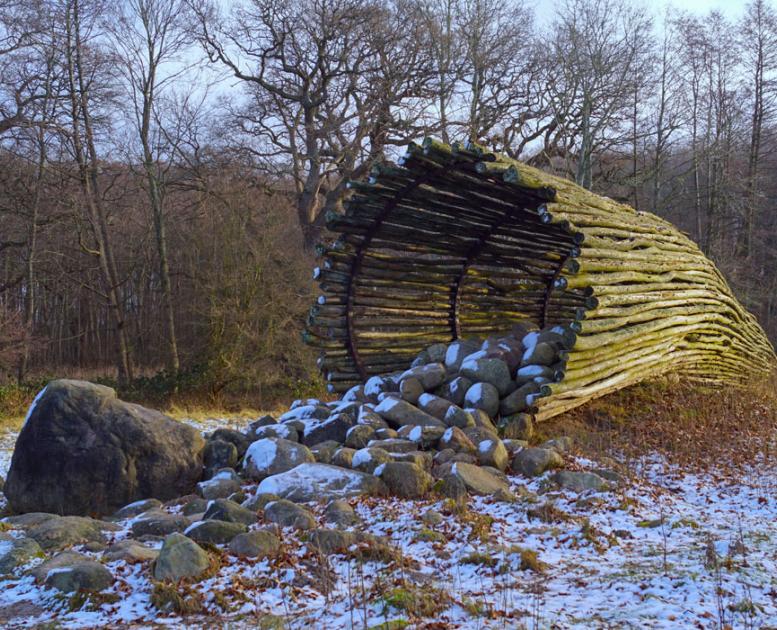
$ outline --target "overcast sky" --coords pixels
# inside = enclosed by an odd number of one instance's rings
[[[668,2],[661,0],[641,0],[648,6],[652,7],[656,15],[663,13],[663,8],[668,5],[684,10],[694,12],[702,15],[714,9],[718,10],[729,18],[739,18],[743,13],[748,0],[675,0]],[[527,0],[527,4],[535,9],[535,14],[540,22],[550,19],[553,14],[555,5],[564,0]]]

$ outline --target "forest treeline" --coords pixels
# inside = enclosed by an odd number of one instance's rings
[[[774,176],[777,120],[777,15],[771,1],[752,0],[735,20],[714,11],[702,16],[670,9],[660,15],[627,0],[562,0],[540,21],[518,0],[241,0],[236,3],[183,0],[0,0],[0,382],[33,383],[50,375],[101,376],[143,396],[198,391],[213,397],[242,395],[257,403],[306,391],[315,380],[314,358],[300,341],[306,310],[316,294],[309,274],[327,214],[342,211],[348,180],[367,176],[376,163],[396,159],[405,143],[431,134],[447,142],[468,139],[571,178],[586,187],[675,221],[722,268],[741,300],[755,313],[773,340],[777,339],[777,182]]]

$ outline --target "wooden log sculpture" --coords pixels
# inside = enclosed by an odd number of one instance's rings
[[[450,146],[427,138],[422,146],[411,144],[399,165],[377,166],[369,180],[349,183],[353,193],[345,213],[327,216],[329,229],[342,234],[332,245],[318,250],[324,260],[314,273],[324,293],[310,312],[306,340],[322,349],[319,365],[329,382],[330,391],[341,392],[372,375],[405,369],[418,352],[433,343],[508,331],[514,322],[528,319],[540,326],[565,325],[572,331],[571,348],[564,356],[566,365],[557,382],[544,386],[533,410],[537,419],[548,418],[596,397],[658,374],[675,371],[692,378],[716,382],[746,381],[775,369],[775,353],[760,326],[735,298],[721,273],[690,239],[665,220],[595,194],[561,178],[553,176],[473,144]]]

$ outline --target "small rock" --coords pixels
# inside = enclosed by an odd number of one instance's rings
[[[449,473],[442,477],[439,486],[439,490],[442,495],[448,498],[452,499],[458,503],[465,502],[468,496],[467,488],[462,479],[457,475]]]
[[[425,391],[423,386],[420,380],[414,377],[408,377],[400,381],[399,392],[402,399],[413,405],[414,405],[418,402],[419,398]]]
[[[206,443],[203,453],[203,462],[205,469],[205,477],[209,478],[220,469],[225,468],[233,468],[237,465],[238,459],[238,451],[234,444],[230,442],[218,439],[210,439]]]
[[[529,382],[520,386],[514,391],[501,400],[499,407],[499,412],[503,417],[521,413],[525,411],[529,408],[535,394],[539,393],[540,387],[536,382]]]
[[[476,453],[476,447],[463,431],[457,427],[449,427],[440,439],[439,444],[439,449],[451,449],[457,452],[461,452]]]
[[[267,521],[275,523],[283,527],[291,527],[302,530],[307,530],[315,528],[317,524],[314,516],[310,511],[303,507],[285,499],[281,499],[265,505],[264,516]]]
[[[343,554],[348,553],[353,545],[364,543],[368,543],[373,550],[377,547],[381,547],[388,550],[388,546],[380,539],[370,534],[359,532],[348,532],[338,529],[319,528],[310,533],[310,545],[324,555]]]
[[[414,464],[427,471],[431,469],[433,462],[433,456],[431,452],[425,451],[411,451],[413,452],[401,453],[395,453],[390,455],[393,461],[400,462],[406,462]]]
[[[497,358],[471,358],[473,354],[463,360],[460,370],[460,374],[470,379],[474,382],[490,383],[496,388],[500,396],[507,394],[511,387],[512,381],[509,368],[507,364],[504,360]]]
[[[502,419],[500,425],[503,437],[511,439],[515,439],[527,441],[531,439],[534,433],[534,428],[532,419],[529,414],[519,413],[514,415],[510,415]]]
[[[306,463],[286,472],[266,478],[259,484],[257,492],[269,492],[292,501],[301,502],[333,498],[343,498],[360,495],[376,495],[385,493],[386,489],[384,484],[374,476],[353,470],[348,470],[335,466],[317,463]]]
[[[241,504],[245,501],[247,497],[245,492],[241,489],[228,496],[227,499],[236,503]]]
[[[369,378],[364,385],[364,393],[370,401],[376,401],[378,397],[381,393],[388,393],[396,391],[396,386],[391,380],[382,376],[377,375]]]
[[[129,563],[137,563],[151,561],[155,560],[159,556],[159,551],[150,548],[137,541],[130,539],[125,539],[107,548],[103,553],[103,557],[106,561],[111,562],[120,560]]]
[[[48,551],[73,545],[96,541],[105,542],[103,531],[117,531],[121,528],[114,524],[85,517],[73,516],[65,516],[45,520],[27,530],[28,536],[34,539],[43,549]]]
[[[479,495],[492,495],[498,492],[509,491],[509,488],[505,482],[497,476],[482,468],[474,465],[460,462],[456,462],[453,466],[451,472],[462,481],[469,492]]]
[[[587,472],[567,471],[563,470],[555,473],[553,479],[560,487],[577,492],[583,492],[589,490],[600,491],[606,489],[607,483],[600,476],[593,473]]]
[[[444,362],[447,370],[452,373],[458,372],[465,357],[479,350],[481,345],[476,341],[472,340],[460,340],[449,343],[446,353]]]
[[[433,526],[441,524],[444,520],[442,514],[436,511],[432,510],[427,510],[422,514],[421,519],[426,525]]]
[[[496,387],[489,383],[474,383],[467,391],[465,395],[465,406],[479,409],[486,413],[489,417],[493,417],[498,413],[500,401],[499,393]]]
[[[365,406],[364,405],[360,411],[356,424],[371,427],[376,430],[383,429],[387,429],[388,425],[381,416]]]
[[[279,538],[270,532],[262,530],[258,530],[239,534],[230,541],[229,546],[230,553],[236,556],[241,557],[262,559],[275,557],[279,555],[281,550],[281,542]]]
[[[374,440],[370,442],[368,446],[371,448],[379,448],[387,452],[392,453],[411,452],[417,450],[417,444],[411,440],[396,438],[390,438],[392,439],[378,440]]]
[[[542,448],[551,449],[562,455],[570,451],[573,446],[573,442],[572,438],[564,436],[546,441],[542,446]]]
[[[398,432],[395,430],[388,427],[376,429],[374,440],[387,440],[394,439],[398,437]]]
[[[375,472],[386,485],[393,495],[403,498],[413,499],[424,497],[431,487],[433,482],[432,477],[420,467],[414,464],[406,462],[389,462],[378,467]]]
[[[486,430],[498,436],[498,430],[491,418],[483,409],[468,408],[464,410],[471,414],[475,423],[475,427]]]
[[[80,591],[101,591],[111,586],[114,580],[113,576],[109,570],[98,562],[86,558],[79,561],[49,568],[44,581],[45,585],[65,593]]]
[[[330,502],[327,506],[324,513],[324,517],[327,521],[342,527],[354,525],[358,524],[361,520],[348,502],[341,499],[337,499]]]
[[[191,500],[185,504],[182,508],[182,515],[189,516],[195,514],[203,514],[207,508],[208,504],[208,500],[198,497]]]
[[[550,343],[542,341],[530,347],[525,351],[522,357],[521,366],[534,365],[539,365],[548,366],[552,365],[557,361],[558,353],[555,347]]]
[[[196,491],[203,499],[210,500],[220,498],[224,498],[241,489],[240,479],[234,471],[230,468],[218,471],[214,476],[207,480],[198,483],[196,487]]]
[[[302,443],[308,446],[312,446],[321,442],[330,441],[335,441],[341,444],[345,442],[348,430],[356,424],[356,418],[349,415],[340,413],[332,416],[325,420],[306,424],[302,439]]]
[[[243,457],[249,445],[252,440],[241,432],[236,430],[224,427],[216,429],[212,434],[210,438],[212,440],[219,440],[232,443],[235,447],[239,458]]]
[[[428,448],[436,444],[445,432],[446,428],[441,426],[429,427],[406,425],[399,430],[399,438],[407,439],[413,442],[417,445],[423,448]]]
[[[349,469],[353,467],[352,462],[355,451],[355,449],[346,447],[342,447],[335,452],[332,458],[331,464],[340,467]]]
[[[165,536],[172,533],[183,531],[190,523],[189,519],[182,515],[173,515],[158,509],[154,509],[143,513],[134,519],[131,524],[131,530],[134,537],[146,536],[150,535],[159,536]]]
[[[353,454],[352,463],[352,468],[362,472],[372,474],[378,465],[392,461],[391,455],[386,451],[380,448],[374,447],[369,447],[358,450]]]
[[[252,442],[263,438],[280,438],[295,442],[299,442],[299,434],[295,427],[291,424],[276,423],[259,427],[253,432],[253,438]]]
[[[15,538],[9,534],[4,532],[0,532],[0,574],[9,574],[19,566],[24,564],[33,558],[43,556],[43,551],[41,547],[34,539],[25,537]]]
[[[434,393],[443,398],[458,406],[463,406],[466,393],[473,383],[470,379],[462,376],[457,376],[436,389]]]
[[[154,564],[153,575],[156,580],[163,580],[176,581],[183,578],[196,578],[203,574],[210,566],[209,558],[206,552],[192,540],[180,533],[173,533],[166,538]]]
[[[332,440],[329,440],[315,445],[310,449],[317,463],[330,464],[335,452],[342,446],[341,444]]]
[[[492,438],[482,440],[477,443],[477,452],[478,460],[481,466],[488,466],[503,471],[507,469],[509,462],[509,455],[501,439],[492,437]]]
[[[346,446],[353,449],[360,449],[366,447],[368,443],[373,437],[375,433],[375,428],[371,426],[363,424],[359,424],[348,430],[345,442]]]
[[[342,397],[342,401],[359,402],[367,402],[368,399],[365,393],[363,384],[357,384],[349,389]]]
[[[244,524],[251,525],[257,522],[257,514],[249,509],[227,499],[217,499],[209,503],[208,507],[204,515],[203,520],[211,519]]]
[[[401,399],[392,397],[384,400],[376,406],[375,411],[380,415],[391,425],[397,427],[405,425],[434,426],[446,426],[442,421]]]
[[[223,544],[229,543],[236,536],[247,531],[247,525],[237,522],[230,522],[212,519],[195,522],[185,530],[184,534],[196,542],[200,543]]]
[[[413,377],[418,379],[421,383],[425,391],[431,391],[443,384],[446,378],[447,374],[445,366],[441,363],[428,363],[428,364],[412,368],[406,371],[400,376],[400,380]]]
[[[302,463],[316,461],[313,453],[304,445],[281,438],[262,438],[252,443],[247,450],[243,463],[243,473],[252,479],[260,481],[267,477],[290,470]]]
[[[157,509],[162,506],[162,502],[154,498],[150,499],[146,499],[134,502],[123,507],[113,514],[112,518],[119,520],[133,517],[152,509]]]
[[[523,449],[517,453],[512,462],[512,469],[528,477],[534,477],[542,474],[547,470],[554,468],[560,468],[563,464],[563,459],[555,450],[543,448],[532,447]]]
[[[269,502],[278,500],[280,497],[271,493],[256,493],[241,503],[241,506],[253,512],[257,512],[264,509],[264,508]]]

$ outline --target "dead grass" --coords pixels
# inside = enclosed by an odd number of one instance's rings
[[[685,469],[701,472],[712,469],[737,471],[758,462],[766,466],[777,467],[777,376],[752,387],[712,387],[663,379],[630,387],[589,403],[540,425],[539,443],[550,436],[569,435],[583,454],[594,459],[616,458],[627,465],[652,453],[663,455],[668,461]]]

